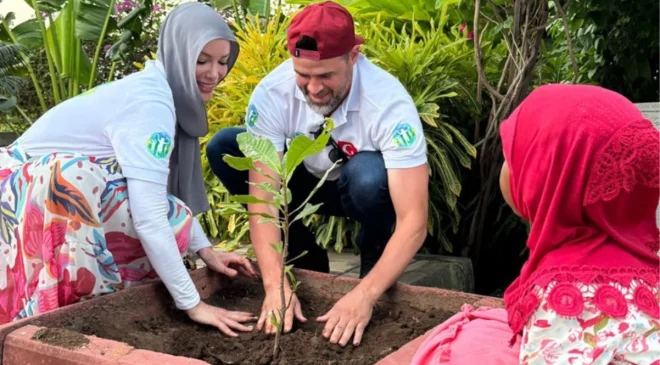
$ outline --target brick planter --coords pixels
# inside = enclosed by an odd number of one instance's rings
[[[140,364],[202,365],[207,363],[195,359],[173,356],[157,352],[137,349],[124,343],[91,336],[84,336],[87,340],[84,346],[72,349],[51,345],[31,338],[42,327],[55,327],[65,319],[91,313],[92,309],[99,303],[111,308],[135,308],[134,318],[138,319],[149,315],[164,314],[171,299],[160,282],[150,284],[123,290],[116,293],[92,299],[34,317],[0,326],[0,364],[6,365],[53,364],[63,365],[84,364],[104,365],[109,364],[135,365]],[[428,312],[442,310],[458,312],[462,304],[467,303],[475,307],[484,306],[498,307],[502,305],[497,299],[433,288],[418,287],[398,284],[384,295],[381,301],[388,304],[407,303]],[[295,270],[297,278],[321,296],[336,297],[348,292],[357,284],[358,280],[301,270]],[[220,289],[232,285],[230,281],[204,268],[193,272],[192,277],[202,297],[207,298]],[[425,336],[421,336],[381,360],[376,364],[383,365],[407,364]]]

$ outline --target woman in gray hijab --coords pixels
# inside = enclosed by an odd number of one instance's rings
[[[145,69],[113,82],[99,86],[52,108],[15,142],[0,151],[0,324],[16,320],[157,278],[163,281],[178,308],[187,312],[194,321],[214,326],[230,336],[236,336],[235,330],[250,331],[243,323],[256,320],[252,313],[229,311],[203,303],[180,257],[186,251],[199,255],[209,268],[229,276],[257,276],[249,261],[241,256],[214,251],[195,216],[209,209],[201,168],[199,138],[208,132],[205,103],[235,64],[239,53],[238,43],[223,19],[215,10],[201,3],[189,2],[178,6],[170,12],[161,27],[156,60],[147,62]]]

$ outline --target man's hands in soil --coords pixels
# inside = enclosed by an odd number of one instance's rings
[[[359,346],[364,331],[371,318],[375,301],[360,289],[356,288],[344,296],[334,305],[332,309],[322,316],[317,318],[317,322],[325,322],[326,324],[322,334],[325,338],[329,338],[331,343],[345,346],[354,334],[353,346]]]
[[[194,321],[203,324],[214,326],[227,335],[233,337],[239,336],[231,329],[233,329],[245,332],[250,332],[254,328],[251,326],[246,326],[240,323],[253,321],[257,318],[253,314],[245,312],[233,311],[229,311],[222,308],[212,306],[200,301],[198,305],[186,311],[189,317]]]
[[[258,275],[248,259],[239,255],[232,253],[219,252],[210,247],[206,247],[199,250],[198,254],[209,268],[212,270],[230,277],[235,277],[240,272],[241,274],[251,278],[258,278]]]
[[[260,332],[263,328],[265,333],[270,334],[275,334],[277,329],[273,324],[270,318],[273,315],[280,323],[281,294],[279,285],[265,289],[265,298],[263,303],[261,313],[256,328]],[[285,286],[285,299],[288,305],[290,298],[290,303],[285,314],[284,333],[288,333],[292,328],[294,315],[299,321],[304,323],[308,320],[303,316],[301,306],[296,296],[291,294],[290,285],[289,287],[288,282]]]

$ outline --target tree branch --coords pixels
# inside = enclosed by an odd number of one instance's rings
[[[579,75],[579,71],[576,58],[573,50],[572,41],[570,36],[569,25],[564,10],[558,0],[552,0],[556,6],[564,25],[564,32],[566,37],[568,50],[571,61],[574,74],[571,83],[575,84]]]
[[[475,60],[478,73],[482,85],[492,94],[498,99],[502,99],[503,97],[489,82],[485,74],[482,64],[482,55],[481,50],[480,39],[478,31],[479,25],[479,19],[481,0],[475,0],[475,8],[473,30],[474,36]]]

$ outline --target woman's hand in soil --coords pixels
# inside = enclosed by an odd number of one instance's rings
[[[338,343],[342,346],[346,345],[354,334],[353,346],[358,346],[361,341],[363,333],[371,318],[375,301],[373,300],[362,291],[356,288],[343,297],[324,315],[317,318],[317,322],[327,322],[323,331],[323,336],[330,339],[330,343],[334,344]]]
[[[240,271],[241,274],[251,278],[258,278],[258,276],[252,265],[248,259],[239,255],[232,253],[219,252],[210,247],[206,247],[198,251],[199,255],[208,267],[214,271],[234,278]]]
[[[269,317],[274,316],[279,323],[280,320],[281,298],[280,285],[266,288],[265,297],[259,319],[257,323],[257,330],[260,331],[264,328],[266,334],[276,334],[276,328]],[[291,301],[285,314],[284,329],[284,333],[288,333],[292,328],[294,315],[300,321],[304,323],[308,320],[303,315],[300,302],[298,300],[295,294],[292,295],[288,282],[285,286],[285,299],[288,303],[290,297]]]
[[[209,305],[201,301],[198,305],[186,311],[189,317],[194,321],[203,324],[214,326],[227,335],[233,337],[239,336],[231,329],[247,332],[252,331],[253,327],[244,325],[240,323],[257,320],[255,315],[246,312],[230,311]]]

